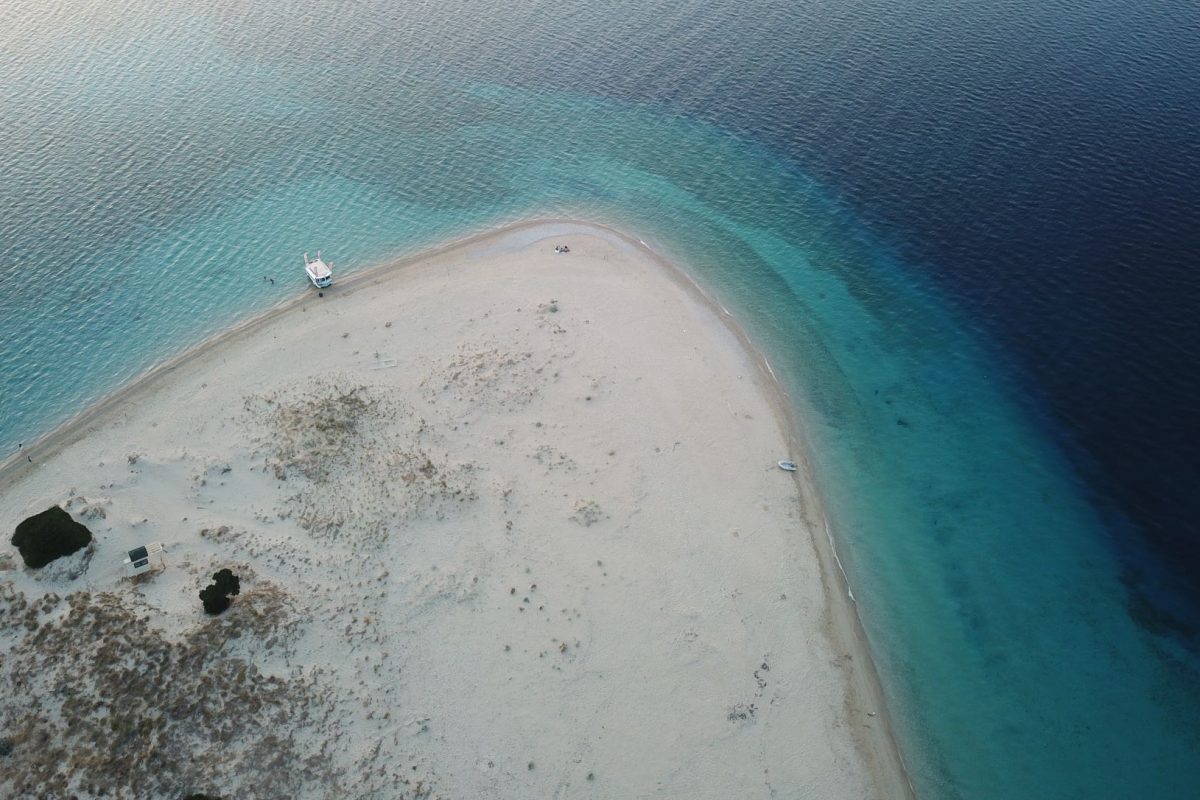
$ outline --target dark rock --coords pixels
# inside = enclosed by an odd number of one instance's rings
[[[77,522],[65,511],[56,505],[27,519],[18,524],[10,543],[18,548],[27,567],[40,568],[56,559],[73,553],[87,546],[92,540],[92,535],[87,527]]]

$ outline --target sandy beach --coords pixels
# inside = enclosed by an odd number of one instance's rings
[[[785,397],[734,322],[678,270],[635,241],[599,225],[531,223],[481,235],[427,255],[365,272],[303,296],[184,355],[104,402],[0,467],[0,737],[10,751],[0,762],[0,796],[178,798],[191,791],[226,797],[381,798],[890,798],[910,795],[863,638],[826,536],[825,519]],[[25,569],[9,538],[22,518],[59,504],[94,533],[93,548],[37,571]],[[225,615],[206,617],[196,594],[221,567],[240,575],[242,591]],[[165,546],[165,563],[150,575],[130,577],[123,562],[126,550],[157,541]],[[776,467],[785,457],[801,464],[794,474]]]

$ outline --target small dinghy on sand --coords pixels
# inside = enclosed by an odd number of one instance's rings
[[[793,472],[797,470],[797,466],[794,462],[787,460],[782,460],[778,462],[779,468],[786,471]]]

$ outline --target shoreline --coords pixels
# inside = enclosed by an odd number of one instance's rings
[[[775,421],[790,446],[791,458],[802,466],[792,479],[802,501],[803,517],[819,562],[826,613],[823,631],[837,653],[850,655],[849,664],[840,668],[846,687],[847,713],[853,724],[853,736],[882,797],[915,796],[895,737],[883,690],[849,586],[836,554],[836,546],[793,403],[768,361],[729,312],[682,268],[634,236],[602,224],[562,219],[535,219],[487,229],[411,255],[393,259],[340,279],[321,301],[311,294],[311,288],[235,325],[209,337],[139,375],[0,463],[0,492],[6,492],[44,463],[96,430],[113,413],[152,394],[164,379],[219,348],[250,338],[280,317],[309,303],[332,303],[369,287],[403,280],[414,267],[430,271],[458,258],[471,256],[471,250],[518,248],[523,239],[540,239],[566,231],[596,237],[635,251],[661,269],[670,280],[711,311],[736,340],[757,369],[756,379],[775,415]],[[39,458],[31,467],[20,457],[33,450]]]
[[[789,441],[791,457],[800,467],[796,474],[797,489],[807,502],[806,507],[818,509],[820,520],[808,519],[819,560],[830,618],[827,630],[829,637],[849,650],[863,670],[850,670],[848,701],[860,703],[856,716],[861,719],[868,706],[881,710],[872,718],[879,721],[879,731],[868,733],[861,728],[855,729],[863,751],[873,757],[882,756],[883,763],[871,765],[885,797],[915,798],[916,794],[895,734],[891,711],[884,694],[882,684],[846,573],[838,556],[831,522],[816,483],[807,444],[791,397],[776,374],[764,352],[756,345],[733,315],[684,269],[644,243],[618,231],[600,225],[642,248],[658,264],[710,308],[760,366],[763,378],[770,389],[767,393]]]

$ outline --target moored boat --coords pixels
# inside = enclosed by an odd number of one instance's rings
[[[327,288],[333,283],[331,264],[327,264],[322,260],[320,251],[318,251],[317,256],[315,260],[310,260],[308,253],[304,253],[305,271],[311,282],[318,288]]]

